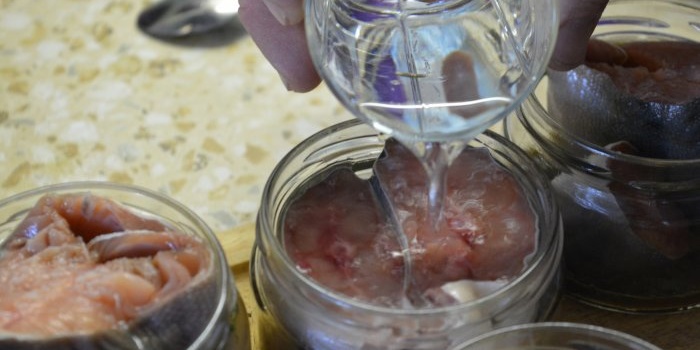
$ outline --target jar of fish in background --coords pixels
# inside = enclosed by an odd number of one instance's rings
[[[56,350],[73,349],[154,349],[227,350],[250,349],[248,318],[222,249],[210,228],[193,212],[166,196],[137,187],[104,182],[75,182],[47,186],[8,197],[0,202],[0,348],[17,350],[43,348]]]
[[[392,159],[402,154],[401,148],[380,136],[368,125],[352,120],[328,128],[302,142],[277,165],[265,187],[257,222],[256,244],[251,261],[251,281],[260,310],[259,334],[262,349],[444,349],[496,327],[543,320],[548,316],[558,297],[560,252],[562,248],[560,218],[545,179],[523,152],[503,138],[489,131],[480,135],[449,169],[460,169],[448,176],[448,188],[454,185],[453,180],[466,184],[462,192],[449,190],[445,216],[452,226],[464,228],[464,240],[448,238],[405,248],[398,243],[401,239],[396,233],[386,233],[390,214],[378,202],[397,184],[402,194],[424,190],[399,186],[413,180],[413,175],[423,172],[415,160],[400,159],[392,163]],[[475,275],[487,276],[480,281],[464,279],[446,283],[403,299],[401,290],[415,291],[394,281],[421,280],[444,277],[450,271],[462,274],[455,261],[471,253],[475,261],[468,269]],[[477,205],[481,199],[467,195],[469,184],[478,187],[492,179],[494,185],[486,190],[486,199],[506,205],[492,211],[494,221],[472,221],[470,205]],[[512,228],[516,231],[489,247],[490,237],[477,226],[498,226],[496,236]],[[511,206],[525,205],[530,217],[510,217]],[[492,275],[479,269],[508,269],[513,274],[506,278]],[[402,217],[420,216],[399,206],[393,208]],[[413,274],[406,277],[407,251],[411,253]],[[522,251],[522,246],[530,247],[526,257],[512,255],[511,251]],[[453,201],[460,195],[464,197],[455,215]],[[430,260],[437,260],[436,266],[421,268]],[[404,233],[410,231],[409,225],[403,224]],[[461,164],[460,157],[465,154],[469,157]],[[502,189],[494,192],[488,197],[489,189]],[[485,190],[471,188],[482,195]],[[408,162],[417,168],[407,169]]]
[[[700,4],[696,1],[655,1],[630,0],[610,2],[594,33],[593,54],[590,48],[586,64],[568,72],[549,72],[517,113],[506,121],[504,129],[507,137],[535,158],[549,173],[553,189],[562,210],[565,236],[564,245],[565,284],[569,292],[584,301],[604,308],[632,312],[670,312],[700,306],[700,106]],[[617,54],[595,50],[607,47],[605,43],[617,45]]]
[[[493,331],[473,339],[455,348],[457,350],[489,350],[498,349],[521,350],[544,349],[570,350],[591,349],[622,350],[662,350],[656,346],[636,337],[621,332],[606,328],[584,324],[560,322],[543,322],[507,327]]]

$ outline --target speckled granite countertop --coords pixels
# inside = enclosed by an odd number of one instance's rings
[[[351,118],[323,85],[307,95],[287,92],[276,74],[247,36],[223,45],[180,46],[157,41],[140,33],[135,26],[136,15],[149,1],[107,0],[0,0],[0,199],[42,185],[75,180],[106,180],[137,185],[159,191],[187,205],[204,219],[218,235],[225,247],[239,248],[240,254],[227,256],[234,262],[246,260],[250,250],[254,219],[264,184],[278,160],[300,141],[327,126]],[[698,344],[699,312],[691,312],[674,315],[631,315],[604,311],[584,305],[564,297],[553,316],[553,320],[590,323],[625,331],[652,341],[667,349],[687,349]],[[237,283],[244,292],[248,290],[247,269],[242,265],[237,274]]]
[[[39,186],[73,180],[106,180],[143,186],[171,196],[193,209],[217,232],[254,221],[264,183],[277,161],[297,143],[323,127],[351,118],[323,85],[309,94],[297,94],[286,91],[277,74],[264,59],[247,35],[225,44],[195,47],[170,44],[155,40],[141,33],[135,26],[137,14],[149,2],[120,0],[0,0],[0,169],[0,198]]]

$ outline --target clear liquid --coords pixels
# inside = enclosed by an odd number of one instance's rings
[[[538,51],[533,48],[543,36],[552,37],[556,30],[546,25],[555,21],[557,8],[550,0],[525,1],[465,0],[424,1],[412,0],[307,0],[307,34],[313,59],[321,75],[339,100],[352,112],[379,131],[397,139],[410,149],[421,161],[429,179],[426,185],[430,220],[433,231],[441,225],[447,169],[454,158],[462,151],[469,141],[507,115],[529,91],[543,71],[544,61],[537,61]],[[411,267],[410,254],[406,254],[406,266]],[[541,16],[539,26],[534,24],[534,16]]]
[[[425,2],[408,0],[393,2],[371,1],[318,1],[320,9],[310,12],[310,21],[318,23],[309,30],[311,49],[320,72],[337,97],[358,117],[370,123],[378,130],[406,142],[469,140],[502,118],[513,106],[531,79],[531,66],[523,64],[522,49],[502,31],[500,16],[513,17],[517,15],[500,15],[492,1],[461,1]],[[385,5],[380,9],[367,7],[377,3]]]

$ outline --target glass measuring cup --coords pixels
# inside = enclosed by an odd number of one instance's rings
[[[388,134],[406,143],[468,141],[504,117],[528,95],[543,74],[552,51],[557,30],[558,8],[556,0],[315,0],[306,2],[306,30],[313,61],[318,71],[337,98],[358,118],[369,123],[380,132]]]

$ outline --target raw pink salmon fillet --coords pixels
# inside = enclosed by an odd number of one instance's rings
[[[185,314],[178,316],[178,306],[172,306],[190,298],[189,293],[203,297],[208,294],[212,267],[211,254],[199,238],[184,234],[158,220],[140,216],[111,200],[86,193],[47,195],[41,198],[5,242],[0,253],[0,348],[24,349],[36,346],[55,349],[81,348],[87,344],[96,350],[119,344],[118,348],[140,348],[137,343],[149,344],[147,337],[164,337],[148,348],[172,348],[192,340],[191,331],[182,331],[170,345],[168,338],[173,331],[168,324],[151,324],[147,321],[166,317],[196,331],[201,325],[187,325],[187,318],[206,324],[195,314],[186,315],[188,306],[181,310]],[[141,334],[145,340],[135,340]],[[203,304],[209,300],[197,300]],[[165,332],[159,335],[159,327]]]

